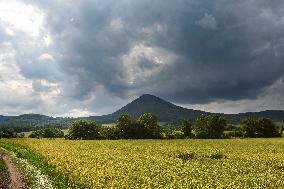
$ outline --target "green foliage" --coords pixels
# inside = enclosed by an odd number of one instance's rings
[[[223,117],[219,115],[211,115],[207,116],[204,115],[200,116],[196,119],[196,124],[194,130],[194,134],[196,138],[209,138],[214,139],[221,138],[226,125],[226,119]]]
[[[173,130],[173,131],[166,133],[166,138],[169,139],[184,139],[186,137],[183,131],[177,130]]]
[[[82,120],[76,120],[75,122],[74,120],[69,128],[69,131],[66,137],[67,139],[71,139],[76,140],[76,139],[83,140],[89,140],[98,139],[100,138],[100,134],[99,133],[101,129],[101,125],[99,125],[92,121]]]
[[[16,132],[26,132],[33,131],[45,128],[67,128],[68,124],[73,120],[69,118],[55,118],[37,114],[24,114],[26,115],[14,116],[0,116],[0,130],[3,130],[12,129]]]
[[[64,136],[64,135],[63,131],[59,129],[47,128],[45,129],[43,129],[32,132],[29,136],[31,138],[63,138]]]
[[[128,114],[124,114],[120,116],[117,119],[116,123],[116,127],[117,127],[121,134],[120,134],[122,138],[128,139],[133,137],[134,130],[133,126],[134,128],[134,120],[132,120],[131,116]]]
[[[7,168],[3,159],[0,157],[0,172],[8,170],[7,169]]]
[[[141,115],[137,121],[138,125],[138,127],[142,128],[141,131],[145,131],[143,139],[144,138],[160,138],[160,131],[161,129],[159,125],[158,124],[158,119],[156,115],[152,113],[146,113],[142,115]]]
[[[105,127],[102,127],[101,131],[100,132],[100,138],[103,139],[117,140],[118,139],[123,138],[122,135],[122,133],[120,129],[119,129],[115,126],[109,126]]]
[[[1,131],[0,132],[0,138],[17,138],[18,137],[16,133],[12,130],[3,130]]]
[[[224,131],[223,134],[223,138],[227,139],[234,138],[238,138],[243,137],[243,133],[240,131]]]
[[[161,130],[159,124],[158,126],[157,118],[154,114],[150,113],[146,113],[142,115],[141,115],[138,120],[135,120],[130,117],[130,115],[126,114],[121,115],[117,120],[116,125],[116,126],[120,132],[119,134],[121,138],[128,139],[143,139],[147,138],[152,139],[157,138],[161,138]]]
[[[247,118],[242,120],[242,125],[241,129],[245,137],[265,137],[263,138],[272,137],[279,137],[281,136],[277,131],[275,124],[270,119],[266,118],[258,118],[260,119],[254,118]]]
[[[192,123],[188,120],[182,120],[181,125],[182,130],[185,136],[187,137],[191,137],[192,127]]]

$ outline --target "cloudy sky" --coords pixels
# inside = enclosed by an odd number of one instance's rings
[[[99,115],[112,112],[142,94],[153,94],[185,107],[215,112],[233,113],[271,109],[284,109],[284,0],[130,0],[82,0],[78,1],[64,0],[0,0],[0,114],[13,115],[28,113],[38,113],[56,116],[74,116]]]

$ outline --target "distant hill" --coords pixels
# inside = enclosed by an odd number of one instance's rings
[[[151,112],[157,115],[160,122],[174,122],[178,121],[182,119],[194,119],[198,116],[203,114],[205,115],[214,114],[212,113],[198,110],[188,109],[175,105],[171,103],[153,95],[146,94],[141,96],[115,112],[111,114],[100,116],[93,116],[81,118],[84,119],[94,120],[99,123],[114,123],[118,117],[122,114],[128,113],[135,118],[137,118],[144,113]],[[75,119],[67,118],[55,118],[43,115],[37,114],[23,114],[25,115],[13,116],[6,116],[0,115],[0,129],[7,128],[16,128],[22,130],[30,130],[35,128],[46,127],[59,127],[63,128],[68,126],[70,122]],[[237,123],[242,119],[248,117],[265,117],[270,118],[275,121],[284,121],[284,111],[280,110],[265,110],[267,111],[256,112],[252,112],[236,114],[220,114],[226,117],[229,123]]]
[[[0,115],[0,129],[14,129],[18,131],[25,131],[34,130],[35,128],[48,127],[58,127],[62,128],[67,127],[71,120],[70,118],[55,118],[43,115],[37,114],[22,114],[24,115],[14,116],[6,116]]]
[[[206,115],[213,114],[217,114],[198,110],[188,109],[175,105],[160,98],[153,95],[145,94],[128,104],[117,111],[111,114],[106,115],[102,116],[92,116],[87,119],[95,120],[100,123],[112,123],[122,114],[127,113],[136,118],[144,113],[149,112],[156,114],[158,117],[160,122],[173,122],[178,121],[182,119],[193,119],[203,114]],[[234,123],[238,122],[242,119],[248,117],[265,117],[270,118],[276,121],[284,121],[284,111],[280,110],[266,110],[268,111],[256,112],[252,112],[236,114],[220,114],[226,117],[230,123]]]

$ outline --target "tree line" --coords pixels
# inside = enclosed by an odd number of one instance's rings
[[[238,127],[229,125],[224,117],[220,115],[202,115],[193,120],[182,120],[177,127],[163,127],[158,124],[158,119],[156,115],[152,113],[145,113],[137,119],[132,118],[129,114],[124,114],[118,117],[115,124],[110,126],[104,126],[93,121],[87,120],[76,120],[71,123],[69,127],[68,134],[64,136],[64,134],[60,128],[45,128],[37,130],[31,133],[29,137],[32,138],[64,138],[74,140],[83,140],[106,139],[114,140],[117,139],[176,139],[189,138],[214,139],[244,137],[281,137],[283,130],[282,128],[277,128],[273,121],[267,118],[249,118],[243,119]],[[9,138],[24,137],[12,130],[0,130],[0,138]]]
[[[157,116],[151,113],[145,113],[137,119],[132,118],[130,115],[126,114],[121,115],[117,120],[115,125],[105,127],[93,121],[81,120],[74,121],[69,128],[69,133],[64,137],[67,139],[71,139],[75,140],[79,139],[83,140],[104,139],[169,139],[190,138],[211,139],[215,139],[239,137],[281,137],[283,130],[277,128],[271,119],[265,118],[249,118],[243,119],[240,126],[231,131],[225,131],[228,127],[226,119],[220,115],[204,115],[197,117],[195,121],[185,120],[181,121],[179,128],[169,129],[164,128],[159,125]]]

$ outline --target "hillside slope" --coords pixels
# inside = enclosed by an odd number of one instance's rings
[[[127,113],[136,118],[138,117],[144,113],[150,112],[156,114],[161,122],[169,122],[177,120],[184,118],[194,118],[202,114],[208,114],[207,112],[196,110],[188,109],[181,107],[175,105],[160,98],[153,95],[146,94],[141,96],[137,99],[128,104],[117,111],[111,114],[102,116],[93,116],[89,118],[98,122],[111,123],[113,123],[116,119],[118,117],[122,114],[123,114]]]
[[[126,113],[136,118],[143,114],[147,112],[151,112],[157,115],[160,122],[173,122],[178,121],[182,119],[193,119],[202,114],[206,115],[213,114],[218,114],[216,113],[212,113],[198,110],[188,109],[175,105],[160,98],[153,95],[145,94],[128,104],[117,111],[111,114],[100,116],[92,116],[87,118],[93,120],[99,123],[112,123],[122,114]],[[267,110],[266,111],[256,112],[251,112],[236,114],[227,114],[219,113],[227,118],[228,122],[233,123],[238,123],[241,119],[249,117],[266,117],[276,121],[284,121],[284,110]]]

